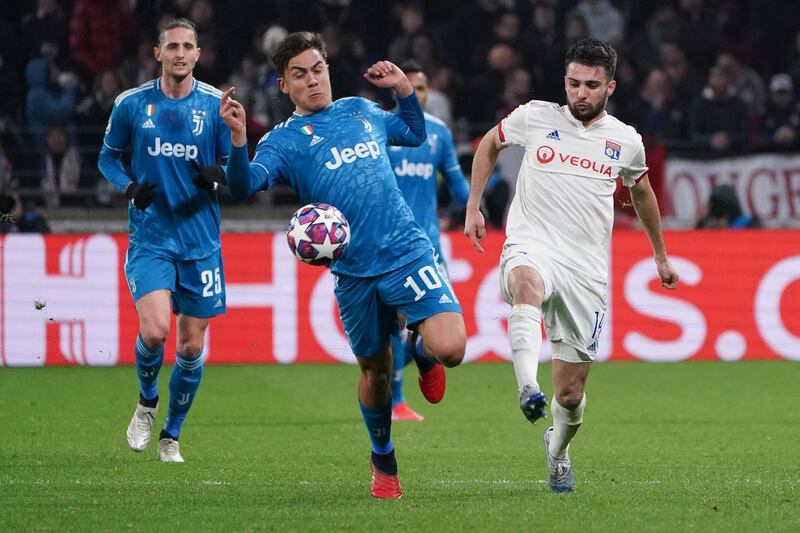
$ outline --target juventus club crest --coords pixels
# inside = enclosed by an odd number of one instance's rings
[[[202,134],[204,127],[204,121],[206,114],[206,110],[192,109],[192,126],[193,124],[192,134],[196,136]]]

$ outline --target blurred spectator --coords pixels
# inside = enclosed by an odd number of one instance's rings
[[[453,116],[451,103],[449,98],[449,94],[452,88],[452,74],[449,68],[441,67],[431,71],[428,88],[427,102],[426,107],[431,114],[442,120],[450,127],[452,127],[453,121]]]
[[[486,58],[489,51],[492,47],[498,44],[504,44],[515,50],[519,50],[520,44],[520,23],[518,14],[511,11],[499,10],[495,16],[492,26],[492,34],[490,40],[482,46],[477,47],[472,59],[474,65],[473,70],[478,71],[485,67]]]
[[[761,228],[761,223],[757,216],[745,214],[742,209],[735,188],[728,184],[721,184],[713,188],[707,204],[703,209],[701,216],[696,225],[696,229],[734,229]]]
[[[411,41],[410,53],[409,58],[417,62],[427,71],[432,71],[438,69],[440,65],[439,57],[439,53],[434,40],[429,34],[421,32],[413,37]]]
[[[536,99],[557,102],[562,101],[564,96],[564,58],[566,50],[563,38],[558,25],[557,6],[557,0],[537,0],[532,10],[532,24],[522,37],[520,48],[523,59],[532,73]]]
[[[487,69],[471,78],[469,83],[465,88],[465,100],[466,106],[463,110],[464,114],[471,123],[472,128],[479,131],[495,120],[495,108],[493,104],[497,95],[503,92],[506,77],[512,73],[519,63],[518,56],[512,48],[504,44],[496,44],[489,51],[487,59]]]
[[[529,71],[521,67],[517,67],[506,77],[503,93],[496,99],[495,120],[497,123],[519,106],[526,103],[532,99],[533,88],[532,85],[532,77]]]
[[[671,2],[664,2],[657,6],[647,23],[634,38],[630,47],[630,54],[638,69],[646,72],[652,65],[656,63],[659,57],[661,46],[664,42],[674,42],[679,40],[681,36],[681,24],[675,8]]]
[[[43,217],[34,211],[25,209],[17,193],[0,193],[0,234],[22,232],[50,233],[49,225]]]
[[[16,183],[13,177],[13,166],[11,161],[7,156],[3,145],[0,141],[0,193],[5,193],[16,188]]]
[[[688,62],[684,49],[677,42],[665,42],[661,45],[660,54],[660,63],[669,80],[674,100],[672,123],[676,126],[674,140],[680,140],[685,141],[689,139],[689,117],[690,111],[695,101],[701,98],[705,83],[705,77]]]
[[[80,157],[77,148],[70,143],[65,128],[57,124],[48,128],[45,146],[42,155],[40,167],[40,179],[39,186],[42,192],[45,204],[49,209],[63,205],[74,205],[82,200],[77,196],[80,180]]]
[[[22,17],[20,34],[24,57],[23,62],[28,60],[41,52],[42,45],[46,43],[58,50],[66,50],[68,42],[68,29],[69,23],[59,0],[38,0],[33,11]]]
[[[362,80],[361,65],[364,53],[362,41],[356,35],[343,35],[341,29],[336,25],[331,23],[326,25],[321,32],[326,44],[331,84],[334,99],[353,95]]]
[[[716,65],[722,70],[731,82],[739,98],[749,106],[751,111],[758,113],[763,111],[766,100],[766,93],[764,84],[759,75],[751,68],[744,63],[732,53],[725,53],[719,54]]]
[[[486,21],[492,21],[502,8],[502,2],[498,0],[476,0],[466,3],[455,11],[448,29],[446,42],[450,47],[448,51],[453,63],[466,78],[473,73],[473,65],[469,58],[475,58],[475,51],[484,50],[493,42],[493,28]]]
[[[564,22],[564,31],[565,47],[568,47],[572,44],[578,41],[589,37],[589,30],[585,19],[580,14],[572,13],[567,16]]]
[[[673,123],[673,96],[669,79],[663,69],[655,68],[649,72],[636,101],[630,110],[630,121],[635,124],[638,132],[642,135],[644,144],[650,146],[662,141],[666,137],[674,137],[677,126]]]
[[[788,74],[778,73],[771,78],[769,88],[769,100],[760,122],[760,142],[769,149],[778,150],[796,149],[800,147],[800,106],[794,96],[792,79]]]
[[[800,29],[794,35],[792,41],[792,50],[790,54],[788,72],[792,78],[794,86],[800,87]]]
[[[16,69],[14,65],[10,65],[5,59],[4,53],[0,53],[0,88],[2,86],[3,96],[0,100],[0,121],[11,120],[16,121],[21,116],[23,87],[18,82]]]
[[[398,65],[409,59],[411,55],[411,42],[414,36],[418,33],[424,31],[425,21],[424,12],[419,4],[412,2],[404,2],[395,8],[395,12],[399,20],[401,29],[401,33],[392,39],[388,47],[388,59]]]
[[[69,26],[69,43],[72,57],[90,78],[118,66],[137,34],[137,26],[135,14],[130,7],[130,2],[126,0],[77,0]]]
[[[227,45],[229,38],[228,34],[224,26],[216,23],[213,4],[208,0],[196,0],[192,3],[189,13],[189,19],[193,21],[197,28],[198,47],[202,50],[194,72],[196,78],[216,87],[225,82],[230,72],[231,57]]]
[[[609,0],[580,0],[577,5],[569,14],[582,16],[588,29],[589,37],[597,39],[608,43],[616,47],[622,43],[624,32],[625,19],[621,11],[616,8]]]
[[[717,153],[727,153],[744,149],[748,117],[748,107],[736,94],[735,90],[725,73],[718,67],[712,67],[708,77],[708,83],[703,92],[703,97],[694,104],[690,120],[691,140],[697,148],[709,149]]]
[[[55,62],[43,57],[31,59],[26,68],[26,77],[28,88],[26,107],[26,115],[27,123],[36,146],[40,146],[44,139],[45,127],[52,122],[59,122],[69,125],[73,125],[73,115],[78,96],[77,87],[79,80],[74,73],[61,70]]]
[[[92,90],[76,107],[76,117],[79,128],[79,145],[86,147],[96,147],[102,144],[104,132],[109,120],[115,99],[122,91],[124,87],[123,81],[116,71],[105,71],[95,78]],[[83,160],[84,169],[80,176],[79,189],[83,192],[86,205],[93,205],[98,201],[103,204],[108,204],[113,188],[107,180],[101,179],[97,165],[98,154],[97,150],[91,150]]]
[[[681,26],[680,40],[684,45],[689,62],[696,67],[705,71],[712,65],[715,60],[713,42],[714,33],[712,30],[714,21],[710,11],[704,0],[680,0],[680,9],[678,15]]]

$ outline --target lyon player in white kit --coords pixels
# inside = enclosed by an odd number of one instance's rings
[[[537,381],[538,354],[542,343],[541,324],[542,318],[553,349],[553,376],[554,396],[551,407],[553,423],[544,433],[549,485],[554,492],[570,492],[576,479],[567,453],[569,443],[581,425],[586,401],[584,390],[590,366],[595,356],[605,313],[608,270],[607,248],[613,223],[613,195],[618,177],[629,187],[634,208],[651,244],[658,274],[665,289],[676,289],[679,277],[666,255],[656,197],[648,181],[643,143],[637,131],[605,112],[606,103],[615,88],[616,51],[600,41],[589,39],[574,43],[567,52],[565,83],[567,106],[535,100],[517,108],[484,136],[474,156],[469,200],[467,206],[465,232],[478,252],[483,252],[480,242],[485,236],[485,222],[479,208],[485,185],[496,163],[499,152],[510,145],[523,145],[525,153],[507,220],[506,239],[500,261],[502,295],[512,307],[508,320],[508,332],[523,414],[532,423],[545,416],[546,398]]]

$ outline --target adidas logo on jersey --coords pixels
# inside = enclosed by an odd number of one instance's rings
[[[313,135],[310,144],[310,146],[314,146],[315,145],[323,140],[325,138],[317,135]]]
[[[558,130],[554,130],[552,131],[545,136],[549,139],[560,140],[560,138]]]
[[[144,129],[151,129],[156,128],[156,126],[150,118],[149,118],[140,126]]]
[[[448,304],[453,303],[451,298],[446,294],[442,294],[442,295],[439,300],[439,304]]]

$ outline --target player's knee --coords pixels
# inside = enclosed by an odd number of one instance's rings
[[[181,354],[187,358],[193,359],[202,355],[203,346],[203,342],[187,341],[178,342],[176,346],[176,350]]]
[[[160,348],[165,344],[169,331],[169,324],[145,323],[142,325],[140,333],[144,342],[151,348]]]
[[[366,381],[367,387],[374,393],[379,393],[389,391],[391,380],[391,371],[373,369],[375,370],[363,370],[362,372]]]
[[[466,338],[457,337],[440,340],[434,348],[434,355],[439,362],[446,367],[454,367],[459,365],[463,360],[466,348]]]
[[[557,392],[556,399],[559,405],[568,410],[576,410],[580,405],[584,394],[583,389],[577,386],[569,386]]]

